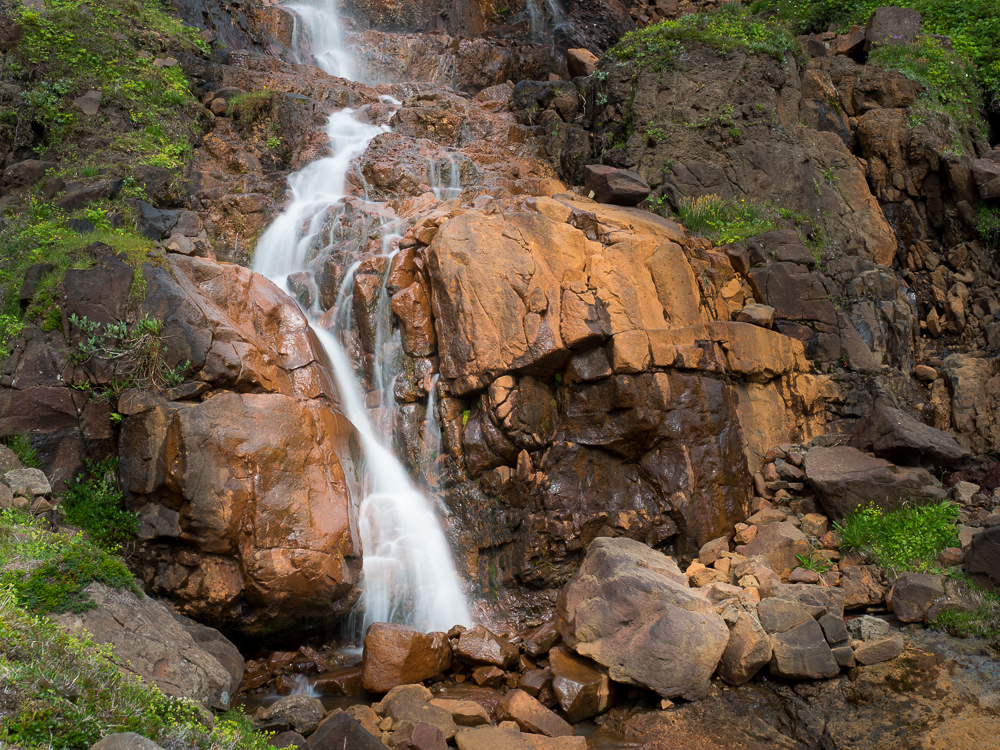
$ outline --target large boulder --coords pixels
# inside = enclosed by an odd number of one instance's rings
[[[592,662],[579,656],[564,646],[557,646],[550,651],[548,655],[552,677],[552,688],[563,712],[571,723],[576,723],[605,712],[613,703],[615,695],[614,685],[605,670]]]
[[[370,692],[384,693],[399,685],[418,683],[442,673],[451,666],[452,652],[446,633],[438,632],[424,634],[403,625],[383,623],[373,623],[365,634],[361,679],[364,689]]]
[[[210,708],[228,710],[232,696],[232,675],[212,654],[198,645],[181,622],[177,621],[167,608],[153,599],[126,591],[117,591],[95,582],[85,590],[97,606],[85,613],[56,615],[53,619],[67,630],[87,630],[97,643],[109,644],[121,668],[139,676],[144,682],[156,684],[163,693],[169,696],[188,698]]]
[[[772,651],[771,641],[755,614],[741,611],[730,625],[729,640],[718,667],[719,676],[727,683],[733,685],[741,685],[747,682],[764,666],[770,662]]]
[[[922,18],[919,12],[910,8],[896,7],[880,7],[875,10],[869,18],[865,29],[866,51],[877,45],[896,45],[914,42],[920,34],[922,25]]]
[[[706,597],[687,587],[686,577],[671,559],[641,543],[626,539],[598,538],[592,544],[579,570],[560,592],[557,607],[560,631],[565,642],[578,653],[606,667],[613,680],[648,687],[666,698],[681,696],[694,699],[706,693],[709,679],[725,649],[729,635],[727,626]]]
[[[945,596],[944,575],[912,573],[904,573],[895,581],[886,598],[887,606],[901,622],[923,622],[926,614],[937,599]]]
[[[976,584],[992,591],[1000,591],[1000,526],[995,526],[978,533],[973,537],[969,554],[966,560],[966,571],[973,579]]]
[[[820,501],[831,518],[841,520],[855,508],[872,503],[886,509],[897,507],[907,501],[926,501],[944,498],[944,493],[932,475],[922,468],[899,467],[886,460],[873,457],[849,446],[825,447],[814,448],[806,454],[803,467],[809,482],[815,490]]]
[[[878,456],[893,462],[914,465],[931,463],[937,466],[952,467],[970,457],[970,451],[962,446],[950,434],[920,422],[899,409],[881,406],[859,421],[852,432],[851,446],[874,453]]]
[[[650,193],[650,187],[635,171],[616,168],[604,165],[588,165],[585,169],[585,188],[593,193],[592,197],[600,203],[607,203],[628,206],[636,206],[647,198]]]

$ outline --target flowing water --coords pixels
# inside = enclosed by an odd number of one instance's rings
[[[313,327],[329,358],[343,412],[356,429],[364,451],[362,496],[356,509],[358,530],[362,546],[364,579],[361,603],[365,629],[371,622],[401,622],[421,630],[446,630],[456,624],[471,625],[467,603],[453,562],[451,550],[431,501],[416,489],[403,465],[392,452],[393,392],[399,333],[392,329],[384,278],[380,297],[372,384],[381,395],[377,425],[365,406],[365,380],[341,343],[354,325],[351,302],[357,262],[345,274],[334,310],[325,317],[331,330]],[[259,240],[253,269],[286,289],[287,275],[304,270],[318,246],[328,253],[333,238],[322,236],[332,217],[342,212],[348,171],[353,160],[363,153],[371,139],[389,128],[359,122],[349,108],[331,114],[326,129],[332,155],[315,161],[288,179],[292,198],[284,211]],[[333,2],[289,5],[298,12],[304,37],[310,40],[313,56],[327,71],[340,76],[351,69]],[[391,235],[386,235],[382,254],[391,259]],[[323,311],[308,310],[310,317]]]
[[[292,45],[294,62],[301,63],[307,62],[310,56],[321,69],[332,75],[354,80],[354,62],[344,43],[343,34],[335,0],[316,0],[312,2],[289,3],[285,6],[294,11],[296,15]]]

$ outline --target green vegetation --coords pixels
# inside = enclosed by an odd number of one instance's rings
[[[152,245],[150,241],[136,232],[134,220],[124,205],[115,207],[108,201],[101,201],[78,211],[64,212],[37,195],[32,195],[10,219],[10,223],[0,231],[0,360],[6,355],[10,342],[19,335],[25,322],[40,320],[47,331],[57,329],[62,323],[58,302],[58,288],[68,268],[87,268],[93,260],[85,250],[95,242],[106,246],[103,252],[123,255],[137,270],[133,293],[138,300],[142,298],[144,279],[138,271]],[[28,266],[49,262],[54,268],[39,284],[33,302],[25,312],[20,309],[19,294]],[[72,219],[85,219],[95,225],[95,232],[82,234],[67,227],[67,223]],[[117,212],[122,221],[120,228],[112,227],[112,212]]]
[[[674,56],[696,45],[703,45],[725,54],[737,48],[751,54],[767,54],[784,63],[787,53],[797,51],[797,45],[786,24],[756,17],[740,5],[726,5],[714,12],[688,14],[676,20],[665,20],[627,34],[606,53],[610,60],[620,63],[634,62],[640,66],[662,71],[671,67]]]
[[[920,83],[924,89],[911,110],[911,126],[917,125],[928,117],[937,114],[947,115],[955,140],[960,151],[960,134],[964,131],[978,131],[983,134],[988,133],[988,128],[978,112],[982,96],[970,66],[959,54],[943,48],[937,40],[924,36],[913,43],[877,47],[869,54],[869,64],[895,70]]]
[[[26,436],[22,435],[12,435],[7,437],[3,440],[4,444],[12,451],[13,451],[24,466],[30,468],[40,468],[41,465],[35,450]]]
[[[841,541],[843,550],[855,552],[873,561],[892,575],[906,571],[925,572],[937,572],[940,567],[936,559],[945,548],[957,545],[956,521],[959,507],[950,501],[944,501],[934,504],[906,505],[894,510],[885,510],[873,504],[853,511],[840,523],[835,524],[834,528]]]
[[[228,114],[235,117],[245,124],[254,122],[261,117],[270,109],[272,98],[272,92],[266,90],[242,93],[234,96],[228,101]]]
[[[981,203],[976,215],[976,229],[980,237],[987,247],[995,251],[1000,250],[1000,209],[988,206]]]
[[[124,509],[124,498],[117,475],[118,458],[112,458],[99,462],[86,459],[86,473],[69,483],[63,495],[62,509],[67,523],[80,528],[86,532],[91,542],[105,550],[116,551],[134,539],[138,526],[138,515]]]
[[[76,364],[83,364],[95,357],[105,359],[114,365],[116,380],[111,390],[115,394],[137,385],[158,387],[175,386],[183,382],[183,374],[191,363],[185,362],[173,367],[168,366],[162,357],[166,349],[161,340],[162,322],[144,315],[131,323],[120,321],[103,325],[74,314],[69,317],[70,326],[83,334],[69,354],[70,359]]]
[[[0,513],[0,623],[0,746],[18,745],[25,749],[85,750],[107,733],[136,732],[176,750],[268,750],[268,734],[252,731],[247,718],[233,711],[216,718],[214,730],[203,724],[203,709],[191,702],[166,697],[154,686],[146,686],[117,666],[110,647],[95,644],[86,633],[66,633],[40,611],[84,611],[88,605],[80,592],[95,579],[122,590],[128,589],[142,596],[122,562],[78,537],[71,539],[46,531],[26,513],[8,510]]]
[[[795,556],[799,566],[805,569],[813,571],[821,575],[826,572],[832,569],[832,564],[828,559],[816,554],[814,550],[807,556],[798,554]]]
[[[695,198],[682,199],[677,214],[684,226],[694,234],[706,237],[717,244],[729,244],[782,227],[777,210],[768,204],[750,200],[733,198],[725,199],[715,195],[706,195]]]
[[[977,82],[985,89],[991,109],[1000,108],[1000,0],[966,0],[960,3],[953,0],[752,0],[748,3],[750,12],[775,11],[778,17],[789,22],[795,33],[825,31],[831,24],[843,31],[854,25],[864,26],[874,9],[886,5],[908,7],[920,12],[923,18],[923,32],[930,34],[946,35],[951,38],[955,51],[960,58],[971,61]]]
[[[946,610],[929,624],[934,627],[944,630],[953,636],[961,638],[975,637],[980,638],[995,638],[1000,635],[1000,595],[980,588],[964,579],[964,574],[959,574],[964,583],[961,594],[978,608],[974,611],[955,609]]]
[[[208,47],[195,31],[169,15],[162,0],[45,0],[44,12],[23,6],[14,13],[22,38],[7,60],[6,75],[23,87],[22,103],[5,122],[15,146],[30,145],[32,120],[45,128],[44,142],[35,149],[72,155],[81,136],[101,134],[108,127],[107,115],[83,116],[72,103],[74,99],[92,90],[100,90],[102,109],[119,108],[128,118],[126,129],[104,145],[137,162],[177,166],[179,156],[191,147],[185,119],[179,115],[194,100],[182,69],[168,59],[173,48],[207,55]]]

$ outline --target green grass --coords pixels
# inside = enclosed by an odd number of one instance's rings
[[[851,511],[842,522],[834,524],[834,529],[841,541],[841,550],[854,552],[873,561],[892,575],[907,571],[920,572],[940,572],[937,559],[943,549],[958,545],[955,523],[958,515],[958,506],[949,500],[938,503],[919,505],[905,505],[895,510],[885,510],[873,504]]]
[[[141,594],[122,562],[78,537],[72,538],[49,532],[26,512],[7,510],[0,514],[0,621],[0,745],[33,749],[84,750],[109,733],[135,732],[176,750],[267,750],[269,734],[253,731],[246,718],[234,711],[216,717],[214,729],[206,729],[201,719],[204,710],[188,701],[165,697],[155,685],[142,685],[136,677],[120,669],[109,646],[95,644],[86,633],[68,633],[40,613],[49,606],[44,590],[21,586],[26,576],[71,579],[74,572],[82,577],[74,582],[81,585],[101,579],[101,570],[115,572],[106,583]],[[96,575],[88,566],[98,567]]]
[[[715,195],[707,195],[696,198],[683,198],[677,212],[682,224],[693,234],[706,237],[717,244],[729,244],[782,227],[779,212],[768,204],[750,200],[733,198],[725,199]]]
[[[138,515],[125,509],[124,498],[117,475],[118,458],[111,458],[99,462],[86,459],[86,472],[69,483],[63,495],[62,509],[67,523],[85,531],[92,543],[108,551],[115,551],[134,540],[139,524]]]
[[[13,451],[24,466],[28,468],[41,468],[41,464],[36,452],[29,440],[25,435],[10,435],[3,439],[3,443],[12,451]]]
[[[973,64],[977,82],[985,89],[989,106],[995,110],[1000,108],[1000,0],[857,0],[755,0],[747,3],[751,12],[776,11],[778,17],[789,22],[796,33],[824,31],[832,24],[843,31],[853,25],[864,26],[874,9],[881,6],[897,6],[913,8],[923,15],[923,32],[949,36],[957,53]]]
[[[979,588],[968,584],[963,594],[979,607],[973,612],[952,609],[945,611],[929,624],[933,627],[943,630],[955,637],[964,638],[970,637],[991,639],[1000,636],[1000,595]]]
[[[914,43],[876,47],[869,55],[869,64],[897,71],[922,84],[923,90],[917,101],[911,108],[911,125],[936,114],[946,115],[959,151],[963,132],[970,131],[988,134],[988,127],[978,111],[981,104],[982,94],[976,81],[970,64],[958,54],[945,49],[934,39],[922,36]]]
[[[738,48],[750,54],[766,54],[784,63],[787,53],[797,51],[797,45],[786,24],[755,17],[740,5],[727,5],[714,12],[688,14],[676,20],[665,20],[627,34],[606,53],[609,60],[619,63],[631,62],[661,70],[671,67],[675,56],[697,45],[703,45],[724,54]]]
[[[82,613],[93,607],[94,603],[85,592],[86,587],[96,581],[118,590],[130,590],[138,594],[139,590],[122,560],[93,545],[79,536],[70,538],[46,531],[23,512],[8,510],[0,514],[0,585],[9,588],[21,608],[39,614],[69,612]]]

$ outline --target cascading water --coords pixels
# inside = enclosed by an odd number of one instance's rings
[[[293,32],[293,55],[297,63],[305,63],[310,55],[321,69],[332,75],[353,80],[354,74],[354,63],[344,43],[340,19],[336,7],[336,0],[314,0],[314,2],[290,3],[285,6],[293,11],[296,17]]]
[[[456,624],[471,624],[468,607],[452,559],[450,547],[430,501],[416,489],[406,471],[391,449],[391,421],[381,420],[378,430],[373,424],[363,397],[363,385],[340,340],[353,324],[350,304],[358,262],[345,273],[334,309],[324,317],[331,329],[313,327],[329,358],[344,414],[356,428],[364,453],[364,474],[361,499],[357,509],[357,524],[363,551],[363,590],[364,628],[373,622],[402,622],[421,630],[445,630]],[[315,161],[289,178],[292,201],[258,241],[253,268],[284,288],[289,274],[304,270],[317,243],[328,250],[333,241],[320,236],[332,215],[342,210],[341,200],[345,197],[347,174],[353,159],[363,153],[371,139],[389,128],[359,122],[349,108],[332,114],[326,128],[332,155]],[[319,6],[295,5],[310,40],[334,40],[341,47],[322,53],[324,61],[346,58],[333,1]],[[393,337],[388,316],[388,298],[383,285],[380,322],[375,333],[377,354],[372,380],[384,399],[391,398]],[[384,243],[384,256],[389,257],[389,243]],[[317,12],[300,12],[305,6]]]

